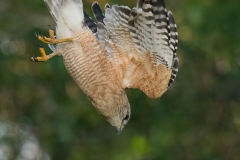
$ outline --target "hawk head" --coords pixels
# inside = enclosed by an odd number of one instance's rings
[[[131,112],[130,104],[129,102],[126,94],[125,91],[121,91],[121,93],[120,94],[116,94],[113,96],[109,96],[105,102],[107,102],[105,107],[101,107],[104,106],[98,107],[101,104],[94,103],[92,102],[94,106],[98,106],[96,107],[98,109],[99,113],[103,115],[110,124],[115,127],[118,131],[118,133],[122,133],[121,132],[126,124],[127,124],[130,118]]]
[[[130,111],[130,105],[129,103],[125,106],[127,107],[122,108],[118,108],[122,110],[120,110],[114,115],[106,117],[107,121],[118,130],[118,134],[120,134],[122,131],[124,127],[128,122],[129,121],[131,112]]]

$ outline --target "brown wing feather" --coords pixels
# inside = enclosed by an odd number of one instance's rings
[[[168,86],[169,78],[170,80],[172,70],[167,68],[161,64],[156,66],[152,62],[152,57],[151,57],[149,52],[140,57],[142,58],[136,59],[135,57],[131,58],[130,65],[131,63],[132,68],[126,72],[126,74],[123,79],[123,86],[126,88],[137,88],[144,92],[148,97],[153,98],[158,98],[167,90]]]
[[[105,23],[98,23],[97,33],[99,42],[104,49],[109,63],[109,74],[117,83],[121,82],[121,88],[137,88],[144,92],[148,96],[152,98],[158,98],[168,89],[170,80],[172,82],[176,76],[177,69],[175,69],[176,55],[176,50],[177,36],[172,36],[177,34],[176,30],[170,27],[175,27],[174,22],[171,23],[173,17],[168,17],[169,15],[166,10],[163,0],[139,0],[136,8],[131,9],[127,7],[114,5],[110,8],[105,8],[106,12],[103,22]],[[171,73],[174,68],[174,74]]]

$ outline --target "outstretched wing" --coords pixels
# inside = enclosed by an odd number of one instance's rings
[[[123,88],[138,88],[148,95],[149,97],[154,98],[160,97],[168,88],[174,80],[178,71],[178,60],[176,56],[177,46],[178,41],[176,25],[171,12],[167,12],[163,0],[138,0],[137,7],[130,9],[130,7],[114,5],[111,7],[106,4],[105,11],[105,17],[96,2],[92,7],[94,15],[98,22],[98,23],[93,26],[97,27],[97,36],[100,43],[103,47],[112,65],[111,72],[114,72],[122,81]],[[94,27],[89,26],[90,29]],[[93,25],[94,22],[90,23]]]

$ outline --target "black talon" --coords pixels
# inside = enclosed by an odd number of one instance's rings
[[[36,32],[35,31],[35,35],[38,39],[39,34]]]
[[[31,58],[29,54],[28,56],[30,60],[31,61],[33,62],[37,62],[37,60],[33,55]]]

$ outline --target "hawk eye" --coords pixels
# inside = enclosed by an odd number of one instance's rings
[[[128,120],[129,117],[128,113],[123,120]]]

